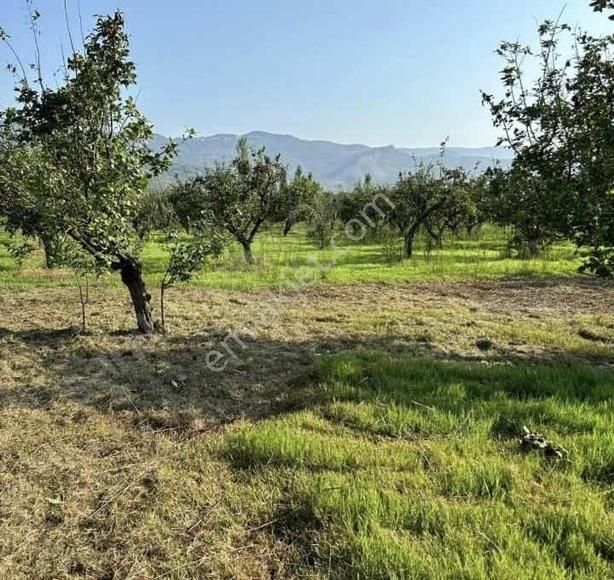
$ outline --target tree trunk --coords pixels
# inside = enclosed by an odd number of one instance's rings
[[[294,226],[296,222],[296,216],[294,212],[290,212],[290,213],[284,223],[283,236],[286,237],[290,232]]]
[[[51,269],[54,267],[55,251],[56,250],[53,238],[45,235],[40,237],[43,248],[45,259],[45,264],[46,268]]]
[[[244,255],[247,263],[251,265],[252,264],[254,263],[254,259],[251,247],[251,242],[250,242],[246,240],[241,242],[244,251]]]
[[[417,227],[411,227],[406,232],[404,236],[404,250],[405,258],[411,258],[413,254],[413,244],[415,236],[417,231]]]
[[[122,281],[128,289],[132,300],[139,330],[145,334],[155,334],[155,327],[150,300],[151,296],[147,291],[142,275],[142,267],[139,261],[133,258],[123,259],[120,265],[121,277]]]

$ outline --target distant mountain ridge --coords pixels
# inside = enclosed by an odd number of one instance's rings
[[[392,183],[401,171],[409,171],[421,162],[435,162],[439,157],[439,147],[418,148],[374,147],[358,144],[342,144],[326,141],[308,141],[292,136],[255,131],[243,135],[254,148],[265,147],[270,154],[280,154],[292,173],[299,164],[307,172],[312,173],[317,180],[330,189],[350,188],[368,173],[379,183]],[[233,134],[219,134],[210,136],[194,138],[180,145],[178,155],[173,167],[161,180],[166,183],[175,179],[197,174],[203,167],[218,162],[227,162],[235,156],[237,144],[241,136]],[[443,163],[448,167],[462,167],[468,170],[482,171],[487,167],[499,163],[504,166],[508,165],[513,157],[509,150],[493,147],[473,148],[447,147]],[[153,141],[154,147],[162,146],[167,140],[166,136],[156,135]]]

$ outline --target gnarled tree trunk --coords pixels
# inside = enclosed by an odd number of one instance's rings
[[[251,247],[251,242],[245,239],[240,241],[242,248],[243,246],[244,255],[247,263],[251,265],[254,264],[254,258]]]
[[[155,334],[155,325],[151,305],[151,296],[147,291],[145,283],[142,274],[142,267],[139,261],[134,258],[125,258],[120,262],[119,267],[122,281],[128,289],[132,300],[139,330],[145,334]]]

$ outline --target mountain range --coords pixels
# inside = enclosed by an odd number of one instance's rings
[[[274,155],[280,154],[283,161],[288,165],[291,172],[299,165],[327,188],[334,190],[353,187],[365,174],[370,174],[376,183],[392,183],[401,171],[411,171],[419,162],[429,163],[437,161],[441,152],[439,147],[414,148],[382,147],[373,147],[357,144],[341,144],[325,141],[312,141],[300,139],[292,136],[256,131],[243,135],[254,148],[266,147],[268,152]],[[177,157],[171,170],[161,178],[162,186],[172,181],[196,174],[206,166],[218,162],[228,162],[234,157],[240,135],[230,134],[218,134],[211,136],[194,138],[180,144]],[[462,167],[468,170],[482,171],[487,167],[498,163],[504,166],[509,165],[514,155],[507,149],[492,147],[475,148],[447,147],[444,156],[444,165],[448,167]],[[155,135],[153,142],[153,147],[160,147],[167,141],[166,137]]]

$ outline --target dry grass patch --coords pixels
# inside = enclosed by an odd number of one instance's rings
[[[435,538],[414,537],[418,530],[450,530],[451,522],[486,521],[491,508],[469,516],[458,501],[495,501],[525,489],[524,474],[497,456],[499,443],[491,441],[489,418],[474,404],[475,422],[458,422],[453,409],[425,410],[408,399],[436,408],[441,404],[410,393],[407,400],[362,404],[371,375],[357,366],[356,378],[336,385],[337,400],[320,405],[331,394],[313,368],[330,355],[371,350],[406,359],[416,356],[477,361],[486,371],[519,361],[608,366],[614,345],[581,337],[581,327],[601,336],[612,336],[613,287],[571,279],[544,284],[513,282],[485,284],[322,286],[279,303],[278,314],[252,336],[243,335],[246,347],[222,374],[208,369],[204,356],[271,296],[266,291],[176,290],[169,294],[170,335],[148,338],[132,334],[132,313],[124,291],[112,288],[94,288],[89,312],[90,334],[75,331],[80,316],[77,295],[65,288],[2,293],[0,309],[0,578],[286,578],[340,574],[339,561],[369,577],[374,565],[421,562],[417,569],[438,571],[427,562],[442,547]],[[570,408],[526,403],[499,409],[512,421],[524,416],[550,430],[553,424],[582,457],[566,486],[604,485],[613,464],[609,441],[590,432],[604,414],[598,405]],[[580,553],[589,571],[603,566],[601,536],[589,536],[577,522],[561,531],[558,518],[550,527],[526,520],[532,536],[516,540],[530,563],[542,549],[532,538],[557,534],[557,550],[567,558]],[[422,488],[430,481],[429,466],[441,468],[441,481],[424,498],[417,513],[381,506],[371,528],[357,528],[350,537],[340,530],[364,509],[360,497],[394,506],[399,494]],[[453,437],[489,437],[488,455],[492,463],[467,462],[467,473],[458,473],[458,457],[471,457],[471,447],[436,449]],[[345,486],[360,471],[352,505],[342,505],[338,492],[318,498],[317,490]],[[466,386],[460,381],[439,391],[440,401],[465,401]],[[374,466],[386,470],[382,495],[373,491]],[[484,334],[496,347],[483,353],[474,344]],[[407,530],[398,533],[389,526],[400,517],[407,517]],[[572,502],[596,497],[584,492],[566,496]],[[457,537],[452,546],[474,545],[476,539]],[[483,376],[485,391],[497,390],[496,381]],[[394,389],[403,389],[403,372],[392,381]],[[555,483],[528,479],[531,489]],[[527,459],[526,473],[535,474],[535,462]],[[320,474],[317,486],[304,466]],[[504,549],[485,527],[482,532]],[[340,396],[344,389],[357,400]]]

